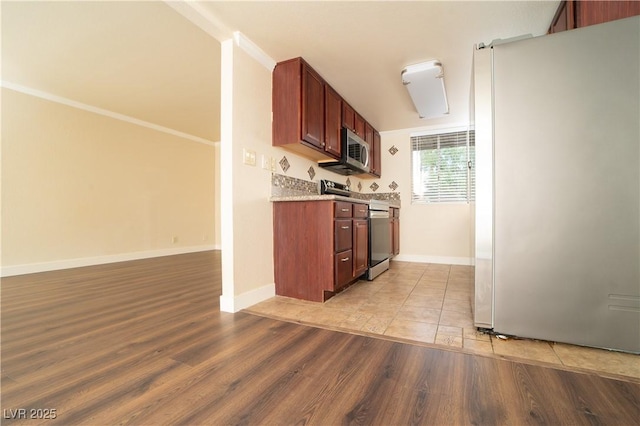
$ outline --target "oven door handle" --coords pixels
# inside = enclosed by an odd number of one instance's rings
[[[389,212],[387,211],[370,211],[369,213],[369,217],[372,219],[380,219],[389,218]]]

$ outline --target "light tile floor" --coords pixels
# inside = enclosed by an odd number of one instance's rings
[[[252,313],[312,325],[368,335],[382,335],[388,338],[431,346],[445,346],[449,349],[554,365],[565,368],[596,371],[602,374],[640,379],[640,356],[631,354],[530,339],[513,339],[503,340],[491,335],[480,332],[473,326],[472,308],[474,268],[470,266],[462,266],[391,261],[391,269],[372,281],[360,281],[323,303],[311,302],[278,296],[252,306],[245,310]]]

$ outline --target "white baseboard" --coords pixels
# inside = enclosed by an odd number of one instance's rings
[[[219,250],[219,245],[203,245],[197,246],[181,247],[129,253],[91,257],[59,260],[46,262],[28,264],[9,266],[3,266],[0,271],[0,276],[4,277],[34,273],[65,269],[126,261],[181,254],[213,250]]]
[[[220,311],[234,313],[260,302],[275,296],[275,283],[271,283],[250,291],[241,294],[236,296],[228,296],[224,294],[220,296]]]
[[[422,263],[450,264],[453,265],[475,265],[475,259],[467,257],[454,257],[432,256],[417,255],[403,254],[399,254],[393,258],[393,260],[400,261]]]

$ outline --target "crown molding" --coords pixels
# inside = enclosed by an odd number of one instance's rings
[[[275,68],[276,62],[258,46],[254,43],[242,33],[238,31],[233,33],[233,37],[235,44],[248,54],[250,56],[261,64],[265,67],[271,72]]]
[[[232,37],[232,31],[220,20],[202,6],[199,2],[189,1],[184,1],[166,0],[165,3],[170,7],[211,36],[221,42]]]
[[[107,110],[53,94],[39,90],[17,84],[2,79],[0,86],[4,88],[64,105],[74,108],[97,114],[161,132],[200,143],[212,146],[220,144],[216,142],[169,128],[122,114]]]

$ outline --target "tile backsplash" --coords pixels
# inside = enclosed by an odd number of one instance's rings
[[[271,196],[277,197],[280,196],[312,195],[320,193],[317,183],[293,177],[272,173],[271,185]]]
[[[277,197],[296,196],[315,195],[319,195],[319,188],[318,183],[275,173],[272,173],[271,185],[271,197]],[[380,193],[362,193],[353,191],[352,197],[355,198],[367,200],[371,199],[400,201],[400,193],[396,192]],[[360,189],[363,186],[359,185]]]

